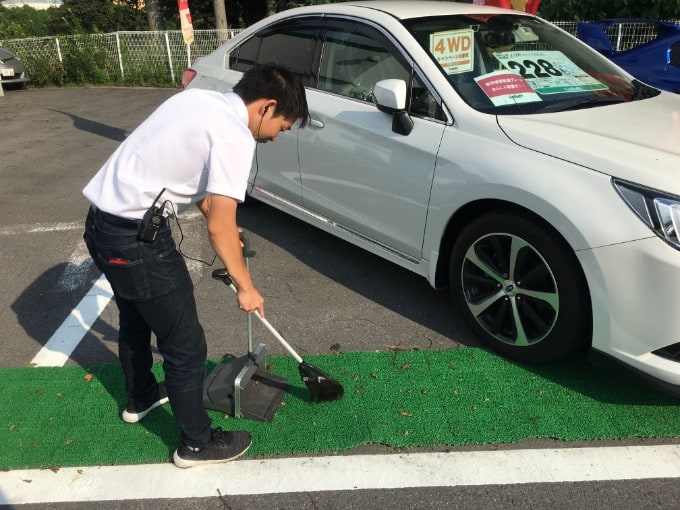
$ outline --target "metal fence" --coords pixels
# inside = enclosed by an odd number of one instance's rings
[[[625,22],[614,24],[606,29],[605,33],[610,40],[614,48],[618,51],[624,51],[633,48],[651,41],[657,37],[656,30],[653,24],[642,22]],[[575,36],[577,35],[577,22],[553,22],[553,23],[568,32]]]
[[[180,83],[183,70],[197,58],[210,53],[241,30],[195,30],[193,44],[185,45],[180,30],[155,32],[119,32],[107,34],[76,35],[53,37],[0,40],[0,45],[16,53],[22,60],[39,85],[42,76],[44,83],[88,82],[92,83],[129,82],[139,84]],[[643,23],[627,23],[612,27],[608,33],[614,47],[619,50],[625,50],[655,39],[654,27]],[[558,22],[553,23],[576,36],[576,22]]]
[[[55,73],[67,76],[66,81],[80,82],[78,73],[91,71],[103,81],[162,81],[177,83],[181,80],[182,71],[197,58],[208,54],[241,30],[234,29],[224,30],[195,30],[194,41],[190,46],[184,43],[181,31],[137,32],[120,32],[105,34],[73,35],[35,38],[0,40],[0,45],[12,51],[21,58],[29,71],[35,77],[46,74],[54,78]]]
[[[640,22],[633,22],[629,23],[620,23],[610,26],[605,31],[615,50],[620,51],[624,51],[654,40],[657,36],[655,28],[652,24]]]

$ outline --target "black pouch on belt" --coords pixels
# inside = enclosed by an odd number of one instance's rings
[[[157,207],[151,207],[146,212],[141,222],[138,234],[138,239],[143,242],[151,243],[156,239],[158,232],[165,222],[161,209]]]

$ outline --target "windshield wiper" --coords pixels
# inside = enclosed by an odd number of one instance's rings
[[[625,102],[627,101],[623,98],[619,97],[589,97],[565,101],[548,105],[538,110],[537,113],[548,113],[568,111],[607,105]]]

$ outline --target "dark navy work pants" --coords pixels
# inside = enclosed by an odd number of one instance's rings
[[[203,389],[207,349],[204,331],[198,319],[192,283],[185,261],[177,250],[168,225],[161,228],[154,243],[137,241],[137,229],[134,224],[128,225],[90,207],[86,221],[84,239],[95,264],[105,275],[113,290],[120,317],[118,345],[120,361],[123,369],[127,395],[136,402],[147,402],[156,389],[157,383],[152,373],[151,332],[155,334],[158,349],[162,356],[165,379],[170,404],[181,433],[181,441],[188,446],[201,447],[210,439],[211,422],[203,406]]]

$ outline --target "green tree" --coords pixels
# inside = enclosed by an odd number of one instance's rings
[[[163,29],[161,14],[160,9],[159,0],[145,0],[145,9],[147,17],[148,24],[151,31],[159,31]]]
[[[115,4],[110,0],[64,0],[64,4],[57,8],[46,10],[52,12],[52,18],[50,22],[50,29],[52,35],[80,33],[106,33],[118,31],[139,31],[148,29],[145,14],[128,4]]]
[[[200,30],[215,29],[217,26],[215,15],[215,0],[189,0],[189,7],[194,28]],[[180,29],[178,4],[176,0],[158,0],[163,21],[163,24],[166,29]],[[233,0],[230,0],[226,2],[226,16],[227,20],[238,19],[238,13],[232,9]]]
[[[556,21],[587,20],[593,20],[609,18],[643,17],[661,19],[680,19],[680,0],[542,0],[538,13],[543,18]]]
[[[260,20],[268,15],[290,8],[304,5],[332,3],[331,0],[306,0],[301,1],[281,0],[226,0],[225,5],[226,17],[228,21],[228,28],[244,28]],[[203,30],[208,29],[220,28],[216,21],[215,10],[216,2],[225,0],[188,0],[194,28]],[[158,0],[165,29],[179,29],[179,22],[177,0]],[[127,0],[132,3],[136,0]]]
[[[226,10],[225,4],[225,0],[213,0],[214,6],[215,24],[215,28],[220,29],[228,29],[228,16]]]
[[[5,39],[18,38],[22,38],[32,36],[46,36],[50,35],[49,23],[51,18],[49,10],[37,10],[27,6],[8,8],[0,6],[0,37]]]

